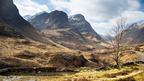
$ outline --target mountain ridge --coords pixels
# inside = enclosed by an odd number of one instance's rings
[[[65,12],[56,10],[49,13],[45,12],[37,15],[28,20],[32,25],[44,35],[49,38],[56,42],[65,46],[71,47],[77,49],[77,48],[81,47],[85,47],[85,45],[91,45],[95,43],[100,42],[102,40],[101,36],[94,31],[90,24],[85,18],[82,14],[78,14],[68,17],[68,16]],[[57,36],[55,35],[56,33],[57,35]],[[72,44],[72,45],[70,44],[71,42]],[[69,41],[69,45],[68,43]],[[75,47],[76,45],[76,48]]]
[[[16,37],[18,35],[20,35],[28,39],[29,39],[40,42],[44,43],[53,44],[55,45],[54,42],[53,43],[50,39],[46,38],[45,38],[39,34],[35,28],[27,21],[19,14],[19,11],[16,6],[13,2],[13,0],[1,0],[0,3],[0,24],[1,32],[4,31],[4,32],[7,31],[11,31],[6,33],[8,36],[8,34],[11,35],[13,33],[17,33]],[[5,30],[6,29],[8,30]],[[14,37],[14,34],[13,35]]]

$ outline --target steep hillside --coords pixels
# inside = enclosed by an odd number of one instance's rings
[[[28,23],[30,22],[28,22],[21,17],[16,6],[13,4],[13,0],[1,0],[0,3],[0,28],[1,34],[6,34],[8,35],[13,34],[13,37],[15,32],[17,35],[20,35],[26,38],[27,38],[38,41],[48,43],[49,41],[45,39],[40,35],[39,35],[33,27],[33,26]],[[4,32],[7,31],[7,33],[2,33],[3,30]]]
[[[95,32],[90,24],[85,18],[82,14],[78,14],[71,16],[69,19],[69,24],[72,28],[73,30],[79,32],[83,37],[88,39],[91,40],[99,41],[102,40],[101,36]]]
[[[65,49],[54,46],[49,44],[45,44],[37,42],[25,40],[25,39],[9,37],[7,36],[0,36],[0,68],[15,67],[46,67],[53,66],[54,62],[53,63],[49,63],[49,59],[50,61],[52,57],[58,54],[65,54],[69,55],[77,53],[76,52],[72,50],[68,49],[65,48]],[[61,59],[56,59],[59,60]]]
[[[93,30],[91,26],[86,20],[83,15],[79,14],[72,16],[68,18],[67,14],[65,12],[59,11],[58,12],[57,10],[50,13],[45,12],[38,14],[34,16],[30,19],[27,20],[37,29],[40,30],[43,35],[49,38],[58,43],[70,48],[77,49],[86,50],[90,48],[94,48],[94,44],[95,45],[103,39]]]

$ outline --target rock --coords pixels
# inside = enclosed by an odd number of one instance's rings
[[[86,60],[83,55],[78,56],[74,55],[66,54],[56,54],[58,55],[54,55],[49,62],[55,66],[58,67],[84,67],[88,61],[87,62],[87,58]]]

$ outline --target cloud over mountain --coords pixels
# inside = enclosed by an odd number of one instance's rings
[[[49,7],[48,9],[47,5],[37,3],[31,0],[14,0],[14,2],[18,8],[20,13],[22,16],[29,15],[33,15],[40,12],[45,11],[49,11]]]
[[[20,14],[21,13],[24,15],[29,15],[27,14],[33,15],[31,14],[37,13],[42,11],[46,11],[49,12],[55,10],[62,10],[66,12],[70,15],[76,14],[78,13],[83,14],[86,18],[92,25],[94,29],[98,32],[102,34],[106,34],[104,33],[109,31],[106,30],[109,30],[119,17],[122,16],[126,17],[128,20],[135,21],[135,19],[137,20],[141,20],[144,14],[144,12],[140,9],[142,5],[142,3],[138,0],[90,0],[92,1],[84,0],[45,0],[48,2],[44,4],[40,4],[41,2],[42,1],[34,0],[14,0],[16,5],[17,5],[20,10]]]

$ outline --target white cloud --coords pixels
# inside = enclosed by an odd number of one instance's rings
[[[134,10],[138,8],[139,8],[139,4],[137,0],[130,0],[132,1],[128,0],[90,0],[92,1],[86,0],[70,0],[69,2],[64,0],[51,0],[51,2],[55,7],[55,9],[60,9],[58,10],[66,9],[70,10],[70,14],[75,14],[80,13],[84,15],[88,18],[90,19],[92,18],[96,18],[94,19],[98,21],[110,19],[115,17],[119,15],[124,12],[124,11],[129,9]]]
[[[144,12],[140,11],[126,11],[121,15],[126,18],[127,18],[127,21],[131,22],[135,22],[141,20],[143,20],[144,18]]]
[[[127,23],[132,23],[142,20],[144,20],[144,12],[140,11],[130,11],[126,10],[128,11],[123,12],[121,15],[111,19],[109,21],[105,22],[92,22],[92,25],[96,32],[97,31],[99,33],[104,34],[108,34],[106,33],[110,32],[111,29],[121,17],[124,17],[125,18]]]
[[[24,15],[32,15],[39,12],[44,11],[49,11],[48,7],[45,5],[49,5],[53,7],[54,9],[59,10],[65,11],[65,10],[69,11],[69,15],[79,14],[79,13],[84,15],[89,22],[90,22],[92,26],[98,33],[105,34],[105,32],[108,32],[115,23],[120,17],[121,16],[126,17],[128,21],[133,22],[144,19],[144,12],[140,11],[139,10],[139,9],[141,5],[139,1],[140,0],[48,0],[49,3],[47,3],[44,5],[36,3],[31,0],[14,0],[16,5],[17,5],[19,9],[21,14]]]
[[[48,7],[46,6],[48,5],[43,5],[36,3],[31,0],[14,0],[14,2],[18,8],[20,13],[22,16],[29,15],[33,15],[40,12],[45,11],[49,11]]]
[[[129,8],[131,10],[135,10],[139,9],[141,5],[140,4],[138,0],[128,0]]]
[[[121,16],[125,17],[127,20],[132,22],[137,21],[143,19],[144,19],[144,13],[138,10],[140,7],[141,6],[138,0],[70,0],[69,2],[64,0],[51,0],[51,2],[55,7],[55,9],[61,10],[66,9],[70,11],[70,14],[75,14],[79,13],[83,14],[86,18],[91,24],[94,29],[98,32],[102,34],[106,34],[104,33],[111,29],[111,28],[120,17]]]

